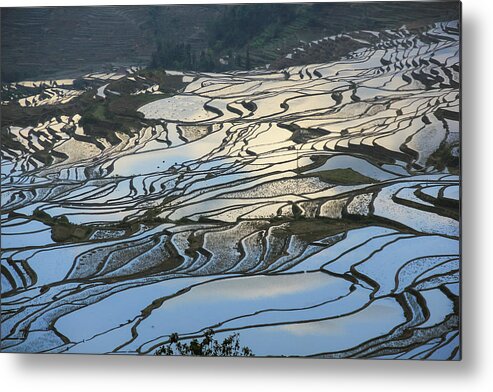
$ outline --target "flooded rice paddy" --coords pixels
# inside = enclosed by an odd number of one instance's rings
[[[176,332],[184,340],[202,336],[210,327],[222,338],[238,331],[241,342],[259,356],[314,356],[331,358],[460,359],[459,332],[459,129],[459,26],[454,20],[418,33],[404,29],[365,33],[374,38],[336,62],[293,67],[280,71],[258,71],[218,74],[172,73],[186,84],[177,94],[160,98],[155,83],[135,91],[134,95],[154,94],[158,98],[140,106],[141,126],[130,135],[115,128],[116,143],[86,134],[80,115],[54,115],[50,121],[9,127],[8,131],[17,142],[15,148],[2,145],[2,315],[1,332],[3,352],[152,354]],[[47,82],[43,93],[17,99],[21,107],[64,104],[77,99],[84,91]],[[86,77],[100,82],[93,99],[108,99],[112,81],[137,78],[133,70],[125,74],[93,74]],[[38,159],[36,153],[49,148],[54,158],[49,164]]]

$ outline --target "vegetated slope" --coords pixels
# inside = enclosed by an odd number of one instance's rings
[[[319,52],[317,56],[298,56],[296,61],[284,61],[286,54],[302,40],[309,41],[330,35],[365,29],[376,31],[389,28],[398,28],[405,24],[411,27],[424,26],[432,22],[459,19],[459,2],[434,3],[402,2],[375,2],[370,3],[265,4],[231,5],[143,6],[28,8],[7,8],[2,10],[2,54],[1,58],[2,78],[4,82],[36,78],[80,75],[80,71],[94,71],[106,65],[150,64],[152,55],[164,61],[153,61],[156,67],[210,71],[238,69],[247,69],[271,63],[276,68],[297,64],[307,64],[316,61],[336,59],[342,53],[331,47]],[[181,61],[183,50],[196,61]]]
[[[109,64],[147,64],[156,45],[155,35],[157,31],[172,40],[188,40],[197,41],[197,36],[203,35],[204,23],[216,14],[216,6],[196,6],[192,7],[176,6],[165,7],[145,6],[120,6],[116,7],[67,7],[45,8],[7,8],[2,10],[1,42],[2,54],[1,58],[2,82],[32,78],[69,76],[80,75],[81,71],[93,71]]]
[[[211,46],[224,51],[236,50],[244,55],[248,45],[251,66],[257,66],[276,61],[283,57],[290,48],[301,40],[310,41],[324,36],[365,29],[376,31],[384,29],[399,28],[404,24],[423,27],[431,23],[459,18],[459,2],[428,3],[424,5],[418,2],[372,2],[370,3],[326,3],[304,4],[272,4],[238,5],[225,8],[220,19],[211,28]],[[309,58],[304,64],[310,63]],[[285,64],[278,64],[281,68]]]

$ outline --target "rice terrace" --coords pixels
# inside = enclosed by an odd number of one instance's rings
[[[1,8],[1,352],[230,356],[301,356],[321,358],[460,360],[460,2],[396,2],[21,8]]]

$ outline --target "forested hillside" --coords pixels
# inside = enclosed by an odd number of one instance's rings
[[[294,46],[330,35],[365,29],[374,30],[398,28],[405,24],[411,27],[421,27],[433,22],[458,19],[458,9],[445,2],[429,3],[424,8],[421,2],[373,2],[369,3],[334,3],[219,5],[94,7],[8,8],[2,10],[2,81],[11,81],[33,78],[74,76],[81,72],[122,65],[147,65],[182,70],[217,71],[236,69],[248,69],[268,64],[277,67],[313,62],[313,55],[286,60],[286,56]],[[325,60],[338,55],[338,49],[328,48],[314,57]]]

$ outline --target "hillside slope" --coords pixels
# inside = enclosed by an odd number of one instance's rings
[[[17,8],[3,8],[1,18],[1,57],[2,81],[7,82],[28,79],[71,77],[111,66],[128,65],[148,65],[155,57],[154,66],[183,70],[220,71],[235,69],[248,69],[269,64],[278,68],[293,64],[281,60],[303,41],[317,40],[323,37],[359,30],[380,30],[398,28],[405,24],[413,28],[426,26],[431,23],[459,19],[459,2],[422,3],[418,2],[370,2],[364,3],[266,4],[235,5],[133,6]],[[331,49],[321,57],[303,59],[299,55],[296,64],[333,59],[339,54]],[[172,57],[183,56],[185,44],[188,57],[198,59],[192,67],[193,61],[184,61]],[[159,54],[159,47],[166,49]]]

